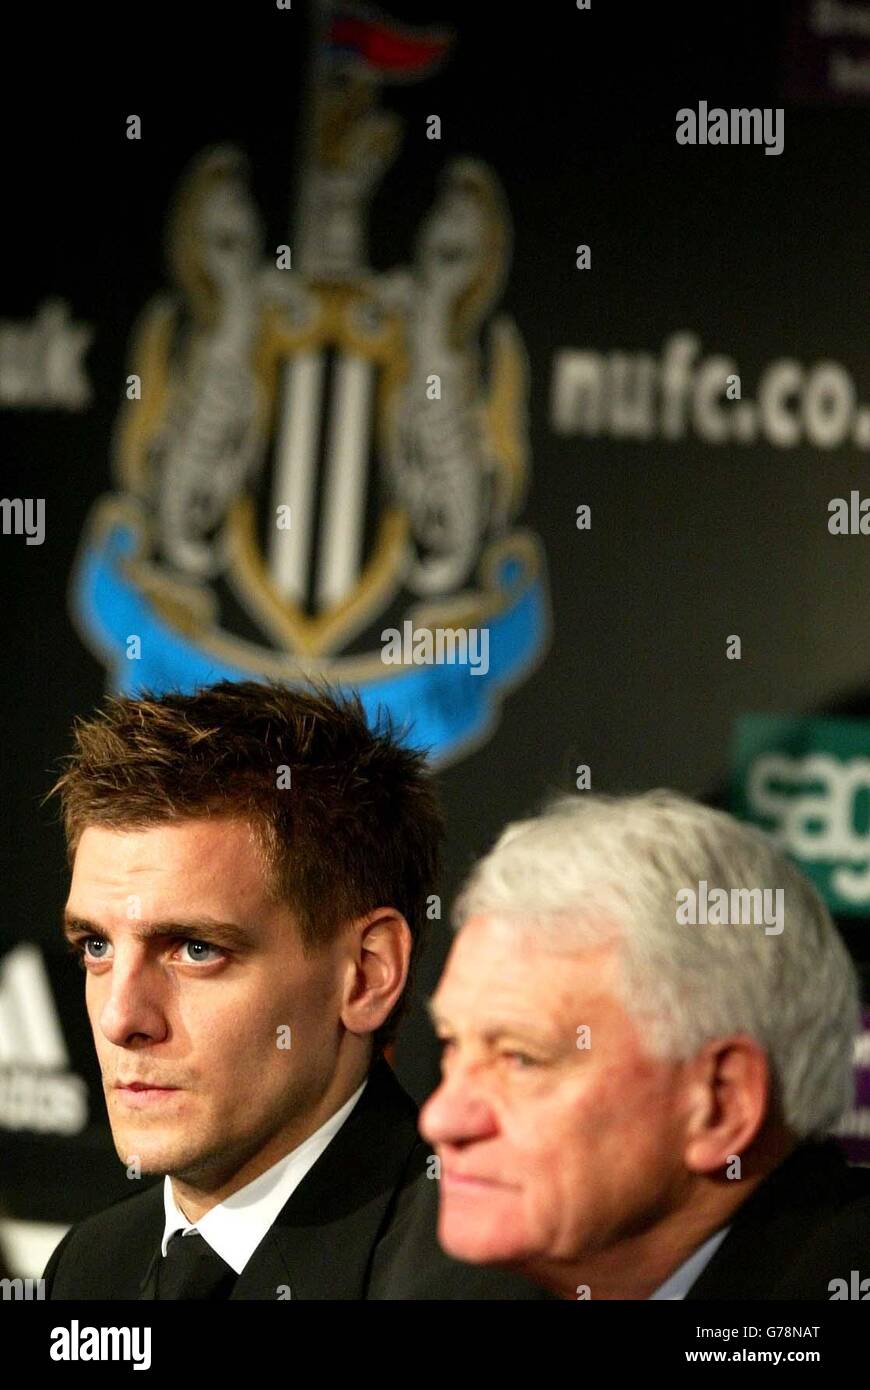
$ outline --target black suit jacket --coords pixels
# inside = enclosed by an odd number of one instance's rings
[[[870,1169],[849,1166],[835,1141],[802,1144],[752,1194],[734,1216],[730,1231],[685,1297],[692,1300],[766,1299],[831,1300],[830,1281],[844,1278],[848,1286],[852,1269],[859,1271],[860,1278],[870,1278]]]
[[[244,1268],[231,1293],[230,1299],[278,1300],[280,1286],[289,1286],[291,1299],[538,1299],[546,1296],[518,1276],[454,1261],[441,1251],[436,1238],[437,1182],[425,1175],[430,1150],[417,1133],[417,1108],[382,1058],[374,1063],[366,1088],[350,1116],[289,1199]],[[47,1299],[153,1299],[164,1224],[163,1182],[74,1225],[53,1253],[44,1272]]]

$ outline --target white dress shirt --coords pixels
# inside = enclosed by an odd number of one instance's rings
[[[352,1096],[319,1128],[292,1151],[255,1179],[212,1208],[195,1224],[188,1221],[175,1202],[169,1175],[164,1180],[165,1223],[161,1252],[165,1258],[169,1240],[178,1229],[185,1235],[196,1229],[208,1245],[239,1275],[293,1192],[344,1124],[365,1089],[367,1078]]]
[[[729,1225],[715,1233],[679,1266],[648,1298],[652,1301],[682,1301],[718,1249],[730,1229]]]

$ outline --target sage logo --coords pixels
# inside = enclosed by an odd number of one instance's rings
[[[784,146],[784,108],[709,108],[707,101],[699,101],[697,113],[690,108],[682,108],[676,114],[676,142],[682,145],[764,145],[766,155],[780,155]]]
[[[733,755],[731,807],[737,816],[754,823],[767,832],[776,845],[794,859],[818,889],[832,911],[863,916],[870,910],[870,722],[848,719],[806,719],[770,716],[746,716],[737,723]]]

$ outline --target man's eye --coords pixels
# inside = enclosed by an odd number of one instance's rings
[[[219,959],[223,954],[221,948],[196,939],[187,939],[182,944],[182,950],[189,947],[192,957],[184,963],[212,963],[214,959]],[[214,952],[218,954],[214,957],[208,957],[207,952]]]
[[[524,1069],[533,1067],[538,1064],[536,1059],[520,1051],[504,1051],[501,1055],[507,1059],[511,1064],[519,1069]]]
[[[90,937],[82,938],[76,943],[75,948],[79,956],[80,963],[84,965],[88,960],[95,961],[100,961],[108,958],[109,943],[103,938],[92,936]]]

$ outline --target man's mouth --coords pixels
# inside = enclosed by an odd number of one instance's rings
[[[443,1186],[460,1190],[507,1188],[509,1184],[471,1174],[461,1173],[455,1170],[446,1169],[442,1166],[440,1182]]]
[[[177,1088],[173,1087],[169,1087],[153,1083],[138,1081],[132,1081],[125,1083],[116,1083],[116,1089],[136,1091],[153,1090],[173,1090]]]
[[[135,1081],[128,1083],[116,1083],[115,1090],[119,1101],[127,1106],[140,1107],[164,1101],[179,1092],[179,1088],[153,1085],[149,1083]]]

